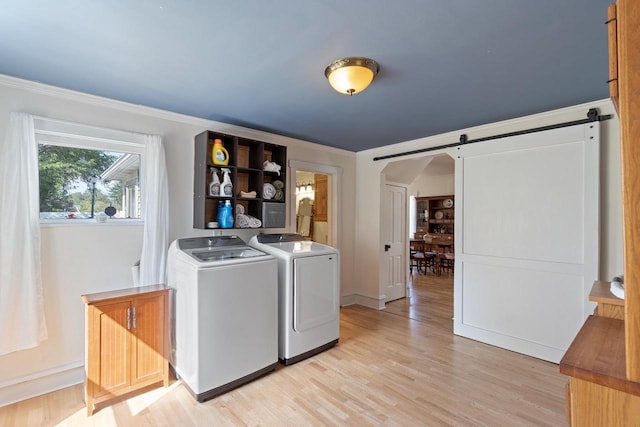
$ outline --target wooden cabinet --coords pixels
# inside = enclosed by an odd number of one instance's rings
[[[317,222],[327,222],[328,196],[328,176],[321,174],[314,174],[314,185],[315,189],[314,198],[314,215],[313,219]]]
[[[618,82],[619,96],[618,109],[620,124],[621,150],[623,230],[625,294],[625,347],[627,363],[627,379],[640,383],[640,214],[638,208],[638,195],[640,191],[640,122],[640,50],[640,3],[636,0],[618,0],[616,8]]]
[[[589,317],[560,362],[560,371],[570,377],[567,389],[567,416],[571,426],[619,426],[634,425],[640,418],[640,383],[628,380],[626,374],[626,365],[624,337],[625,324],[624,315],[624,300],[618,299],[610,293],[610,282],[596,281],[593,286],[588,299],[598,303],[593,316]]]
[[[168,288],[162,284],[107,292],[83,295],[86,314],[86,336],[85,369],[86,374],[85,395],[88,414],[92,416],[96,404],[158,382],[168,385]]]
[[[640,120],[640,14],[640,3],[636,0],[619,0],[607,10],[610,57],[610,93],[620,120],[622,187],[625,298],[622,304],[607,297],[603,289],[597,291],[598,281],[594,286],[590,298],[598,302],[597,315],[589,317],[560,362],[560,372],[570,376],[568,412],[572,426],[615,426],[638,425],[640,418],[640,215],[638,209],[637,196],[640,191]]]
[[[568,407],[568,414],[571,426],[592,426],[597,427],[638,425],[640,418],[640,383],[630,381],[626,378],[624,340],[625,321],[605,316],[593,315],[588,318],[560,363],[560,371],[569,376]]]
[[[262,221],[264,228],[263,213],[264,203],[282,204],[282,209],[273,209],[286,215],[286,166],[287,150],[285,146],[267,143],[211,131],[205,131],[195,137],[194,168],[194,197],[193,228],[206,229],[208,222],[217,222],[218,208],[219,202],[230,200],[233,207],[234,221],[236,213],[236,205],[243,205],[244,213]],[[222,182],[221,168],[228,168],[231,173],[230,177],[233,185],[233,193],[232,197],[214,196],[209,196],[209,187],[212,179],[211,168],[216,168]],[[227,166],[214,165],[212,159],[212,150],[215,139],[221,139],[229,155],[229,162]],[[274,162],[281,167],[279,172],[264,170],[264,161]],[[274,196],[263,192],[265,183],[273,184],[276,189]],[[250,193],[255,190],[255,197],[247,197],[245,193]],[[238,228],[238,224],[234,222],[234,228]]]
[[[419,238],[426,234],[430,234],[439,237],[451,238],[454,233],[455,216],[454,199],[454,195],[445,195],[447,196],[419,197],[416,198],[416,230],[415,237]]]

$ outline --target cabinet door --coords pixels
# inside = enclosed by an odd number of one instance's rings
[[[131,306],[129,301],[95,306],[95,315],[93,319],[94,335],[91,354],[94,359],[99,359],[99,364],[89,362],[91,365],[97,368],[98,372],[94,371],[90,376],[95,392],[95,397],[114,392],[121,388],[127,387],[130,383],[130,373],[129,356],[131,343],[129,330],[127,328],[130,323],[130,312]],[[97,343],[94,338],[100,339]]]
[[[156,379],[163,374],[166,367],[165,359],[166,355],[165,328],[165,307],[166,301],[164,295],[145,298],[137,298],[132,301],[133,309],[132,338],[133,342],[132,355],[132,384],[151,379]]]
[[[422,239],[424,235],[429,232],[429,205],[428,198],[422,197],[416,197],[416,231],[414,237],[416,239]]]
[[[315,192],[315,196],[314,205],[315,211],[314,220],[320,222],[327,222],[327,203],[328,179],[327,175],[315,174],[314,176]]]

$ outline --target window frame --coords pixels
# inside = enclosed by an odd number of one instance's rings
[[[145,139],[143,134],[98,127],[41,117],[34,117],[34,131],[37,144],[46,144],[65,147],[117,152],[129,154],[136,154],[140,156],[140,169],[144,166],[145,146]],[[79,225],[85,225],[93,224],[101,226],[144,224],[143,218],[119,218],[101,223],[93,219],[78,218],[73,220],[63,219],[39,219],[40,226]],[[140,184],[140,196],[142,200],[144,190]]]

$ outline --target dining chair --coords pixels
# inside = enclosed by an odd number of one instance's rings
[[[429,269],[433,274],[437,274],[437,254],[436,245],[432,243],[427,243],[425,242],[423,246],[423,251],[425,259],[424,269],[425,275]]]
[[[413,269],[416,268],[420,274],[421,268],[424,269],[426,275],[426,269],[425,260],[426,260],[424,252],[418,250],[412,247],[410,249],[410,274],[413,274]]]
[[[450,273],[454,273],[455,256],[453,252],[447,252],[445,253],[441,253],[438,258],[439,264],[438,268],[441,275],[445,272]]]

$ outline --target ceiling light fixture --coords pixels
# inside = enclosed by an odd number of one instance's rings
[[[338,92],[351,95],[361,92],[367,88],[377,74],[379,69],[378,63],[372,59],[361,57],[349,57],[332,62],[325,70],[325,75],[332,87]]]

